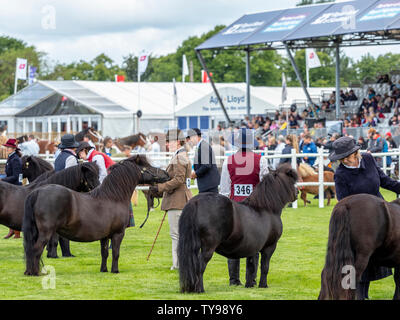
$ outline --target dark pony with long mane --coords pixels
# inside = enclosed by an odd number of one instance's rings
[[[98,186],[99,182],[98,178],[99,172],[97,165],[93,163],[84,163],[77,166],[71,167],[56,173],[52,171],[46,172],[37,178],[34,182],[24,186],[19,186],[0,181],[0,223],[15,230],[22,230],[22,226],[24,214],[24,202],[29,193],[42,186],[48,184],[53,184],[62,185],[68,188],[78,191],[86,192],[91,190]]]
[[[52,164],[43,159],[39,157],[31,156],[23,156],[21,159],[22,164],[22,168],[23,178],[27,178],[30,183],[31,183],[36,180],[35,179],[41,175],[46,172],[53,172],[54,168]]]
[[[25,275],[39,275],[40,258],[44,247],[48,242],[52,234],[56,233],[69,240],[80,242],[90,242],[100,240],[102,261],[100,271],[107,272],[108,245],[111,238],[112,246],[112,267],[111,272],[118,273],[118,264],[120,245],[125,233],[125,229],[129,225],[131,195],[138,184],[146,184],[161,183],[169,180],[168,172],[151,166],[144,156],[134,156],[111,166],[109,175],[104,179],[102,184],[89,193],[79,193],[61,186],[49,185],[41,187],[30,193],[25,202],[25,211],[23,227],[26,264]]]
[[[285,205],[296,200],[298,191],[295,185],[297,178],[297,173],[287,165],[283,165],[274,172],[265,175],[249,197],[244,202],[235,202],[222,195],[211,193],[202,193],[191,199],[184,207],[179,223],[179,230],[178,255],[181,292],[204,292],[203,281],[203,273],[214,252],[231,259],[235,259],[247,257],[249,271],[246,275],[246,287],[254,286],[253,280],[257,271],[254,256],[261,251],[261,273],[259,287],[267,287],[267,277],[270,259],[275,249],[282,232],[281,212]]]
[[[400,199],[389,202],[375,196],[367,194],[359,194],[344,198],[334,207],[329,224],[329,235],[325,265],[321,274],[321,290],[318,299],[350,300],[362,297],[360,284],[361,276],[368,266],[374,267],[383,266],[395,269],[394,278],[396,286],[393,299],[400,300]]]

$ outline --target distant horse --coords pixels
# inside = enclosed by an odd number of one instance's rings
[[[32,191],[25,201],[25,212],[23,225],[26,266],[25,275],[39,275],[39,264],[43,249],[48,242],[52,234],[56,232],[65,238],[80,242],[90,242],[100,240],[102,261],[100,271],[107,272],[108,244],[110,238],[112,245],[112,267],[111,272],[118,273],[118,264],[120,245],[130,218],[129,210],[131,195],[138,184],[149,184],[167,182],[169,177],[166,171],[151,166],[144,156],[134,156],[111,166],[109,175],[104,179],[102,184],[89,193],[78,193],[64,187],[55,185],[47,185]]]
[[[319,182],[319,175],[312,167],[305,163],[301,163],[298,167],[298,172],[303,182]],[[319,195],[319,186],[305,186],[300,188],[301,194],[301,198],[304,202],[305,207],[307,203],[311,203],[307,198],[307,193],[315,195]],[[327,199],[327,204],[329,207],[331,199],[335,194],[335,186],[324,186],[325,196]],[[334,182],[334,172],[330,171],[324,171],[324,182]]]
[[[71,167],[56,173],[49,171],[36,179],[35,182],[25,186],[20,186],[0,181],[0,223],[15,230],[22,230],[22,226],[24,213],[24,202],[29,193],[42,186],[48,184],[55,184],[62,185],[73,190],[87,192],[99,185],[98,176],[98,166],[94,163],[84,163],[77,166]]]
[[[45,154],[47,150],[50,154],[54,154],[57,150],[57,143],[52,141],[46,140],[38,140],[37,142],[39,146],[39,154]]]
[[[139,133],[137,134],[122,138],[118,138],[113,140],[114,144],[118,147],[118,149],[122,150],[124,146],[131,146],[133,150],[136,146],[145,147],[148,142],[146,137],[143,133]]]
[[[84,129],[75,135],[75,140],[78,142],[82,142],[85,135],[89,135],[90,136],[90,140],[96,145],[96,149],[99,150],[100,150],[100,145],[103,141],[103,138],[101,134],[92,127],[90,127],[85,129]]]
[[[30,183],[32,183],[38,177],[45,172],[54,171],[53,165],[45,160],[41,158],[33,156],[23,156],[21,159],[22,164],[22,168],[23,178],[27,178]]]
[[[179,230],[178,255],[181,292],[204,292],[203,281],[203,273],[214,252],[231,259],[235,259],[247,257],[250,271],[246,276],[246,287],[253,287],[254,274],[257,272],[255,263],[249,263],[257,253],[261,251],[261,273],[259,287],[267,287],[267,277],[270,259],[275,249],[282,232],[281,212],[285,205],[296,200],[298,192],[295,186],[297,179],[297,173],[286,164],[279,167],[275,172],[265,175],[248,198],[242,202],[237,203],[222,195],[211,193],[202,193],[191,199],[184,207],[179,223]]]
[[[396,286],[393,299],[400,300],[400,199],[389,202],[375,196],[367,194],[358,194],[344,198],[334,207],[329,226],[329,235],[325,265],[321,274],[321,290],[318,299],[343,299],[350,300],[361,297],[360,284],[361,277],[367,266],[383,266],[395,269],[394,278]]]

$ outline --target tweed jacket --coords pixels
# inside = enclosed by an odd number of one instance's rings
[[[182,210],[186,203],[192,198],[192,194],[187,185],[190,181],[192,166],[185,149],[181,148],[177,152],[172,158],[166,169],[167,172],[172,179],[162,184],[158,184],[158,190],[163,193],[163,198],[161,206],[161,210],[165,211],[172,210]]]

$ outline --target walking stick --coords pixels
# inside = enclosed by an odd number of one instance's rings
[[[147,261],[149,261],[150,256],[155,245],[157,239],[162,227],[164,221],[167,213],[167,212],[166,210],[162,220],[157,233],[153,243],[150,251],[147,257]]]

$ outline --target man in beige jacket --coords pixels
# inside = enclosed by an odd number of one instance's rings
[[[179,237],[178,229],[180,215],[181,217],[182,210],[186,203],[192,198],[192,194],[189,188],[190,186],[191,179],[190,179],[192,167],[185,148],[184,149],[185,137],[179,129],[168,130],[166,143],[169,151],[175,153],[166,169],[171,179],[167,182],[150,187],[150,192],[162,192],[163,194],[161,209],[167,212],[170,226],[170,234],[172,241],[172,260],[173,262],[171,270],[179,268],[178,264],[177,249]]]

